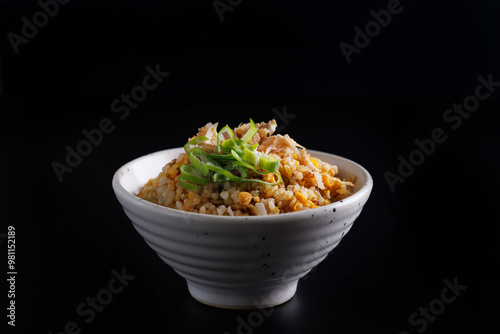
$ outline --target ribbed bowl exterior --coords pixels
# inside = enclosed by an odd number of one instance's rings
[[[360,213],[370,194],[373,182],[367,171],[352,161],[325,153],[312,151],[312,155],[339,166],[340,170],[349,175],[356,175],[355,193],[342,201],[314,209],[292,213],[260,217],[223,217],[185,212],[159,206],[143,200],[134,195],[149,178],[154,177],[164,164],[176,157],[182,149],[172,149],[158,152],[135,160],[120,168],[115,175],[113,185],[116,195],[135,228],[153,250],[170,266],[190,283],[190,293],[202,302],[222,307],[250,307],[249,302],[258,290],[262,292],[260,298],[264,298],[267,290],[293,285],[319,263],[336,247]],[[277,298],[290,298],[295,289],[287,294]],[[269,303],[274,304],[283,302],[269,298]],[[198,289],[206,290],[196,297]]]

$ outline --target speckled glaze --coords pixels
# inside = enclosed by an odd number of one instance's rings
[[[186,279],[190,294],[197,300],[209,305],[225,308],[257,308],[273,306],[286,302],[295,294],[298,280],[318,264],[336,247],[360,213],[369,196],[373,186],[373,181],[369,173],[357,163],[338,156],[308,149],[311,155],[338,166],[341,178],[356,175],[354,194],[343,200],[326,206],[304,211],[268,216],[236,217],[206,215],[181,211],[156,205],[134,196],[150,178],[156,176],[164,165],[179,155],[183,148],[175,148],[154,153],[138,158],[121,167],[114,175],[112,183],[114,191],[126,214],[131,220],[135,228],[153,250],[180,275]]]

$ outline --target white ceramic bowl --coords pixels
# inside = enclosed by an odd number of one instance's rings
[[[350,229],[367,201],[373,186],[372,178],[365,168],[352,161],[338,156],[317,151],[307,150],[311,155],[338,166],[341,178],[356,175],[354,194],[344,200],[314,209],[290,213],[266,216],[237,217],[208,215],[185,212],[157,205],[141,199],[135,195],[150,178],[156,177],[162,167],[183,152],[182,147],[160,151],[138,158],[122,166],[114,175],[112,185],[115,193],[125,212],[138,232],[158,255],[179,274],[186,279],[190,294],[199,301],[209,305],[225,308],[257,308],[273,306],[286,302],[295,294],[298,281],[323,260],[338,244],[342,238]]]

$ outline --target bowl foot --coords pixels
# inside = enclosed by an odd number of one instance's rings
[[[193,298],[202,303],[215,307],[229,309],[257,309],[275,306],[286,302],[292,298],[296,292],[298,280],[291,282],[271,287],[267,287],[250,289],[222,289],[203,285],[187,280],[188,290]]]

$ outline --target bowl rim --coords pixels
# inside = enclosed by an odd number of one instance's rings
[[[167,151],[182,150],[182,147],[178,147],[161,150],[143,155],[132,160],[121,166],[114,174],[112,180],[112,187],[117,198],[125,201],[130,204],[143,209],[152,211],[162,215],[171,216],[181,216],[184,218],[190,217],[194,219],[201,218],[208,220],[215,220],[219,223],[236,220],[241,221],[274,221],[286,218],[300,218],[301,215],[313,215],[320,212],[332,211],[339,208],[351,205],[362,197],[370,195],[373,187],[373,179],[369,172],[362,166],[353,160],[337,155],[330,153],[311,149],[307,149],[308,153],[314,154],[315,153],[325,154],[353,165],[360,169],[365,178],[365,183],[355,193],[348,197],[333,203],[315,208],[300,211],[261,216],[226,216],[203,214],[192,212],[184,211],[156,204],[138,197],[127,190],[121,184],[120,179],[124,175],[123,171],[138,160],[143,159],[149,156],[160,154]]]

